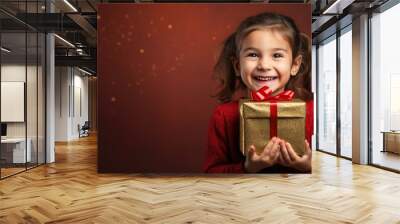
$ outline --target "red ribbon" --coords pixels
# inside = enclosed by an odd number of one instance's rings
[[[293,99],[294,93],[293,91],[289,90],[283,92],[277,95],[273,96],[271,96],[272,91],[270,90],[268,86],[265,86],[255,92],[253,90],[251,93],[252,100],[257,101],[269,101],[270,103],[270,138],[277,136],[277,101],[289,101]]]
[[[292,100],[294,96],[294,92],[290,90],[287,90],[277,95],[273,96],[271,96],[272,91],[270,90],[268,86],[264,86],[257,91],[252,91],[251,94],[252,100],[257,101],[272,101],[270,100],[282,101],[287,100],[285,101],[290,101]]]
[[[277,136],[277,105],[276,100],[275,102],[271,102],[270,107],[270,139],[276,136]]]

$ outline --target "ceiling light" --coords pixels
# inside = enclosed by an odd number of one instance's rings
[[[63,0],[65,4],[67,4],[74,12],[78,12],[78,10],[69,2],[67,1],[69,0]]]
[[[65,39],[60,36],[56,34],[53,35],[68,45],[73,48],[75,48],[75,45],[74,45]]]
[[[12,51],[4,47],[1,47],[1,51],[3,51],[7,53],[10,53]]]
[[[337,0],[326,9],[324,11],[322,14],[342,14],[344,9],[346,8],[354,2],[356,0]]]
[[[94,75],[93,74],[89,72],[78,67],[78,71],[79,70],[84,73],[90,76]]]

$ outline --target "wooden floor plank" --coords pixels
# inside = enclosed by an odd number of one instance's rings
[[[265,175],[184,175],[134,174],[98,174],[96,167],[96,135],[76,141],[56,145],[56,163],[42,166],[0,181],[0,223],[400,223],[400,175],[373,167],[353,164],[349,161],[318,152],[313,152],[313,174],[285,175],[281,174]]]

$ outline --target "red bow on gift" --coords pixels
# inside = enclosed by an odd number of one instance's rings
[[[252,100],[257,101],[280,101],[285,100],[289,101],[293,99],[294,93],[293,91],[289,90],[287,90],[275,96],[271,96],[272,91],[268,86],[264,86],[257,91],[252,91],[251,94]]]
[[[272,138],[278,135],[277,132],[277,101],[289,101],[293,100],[294,92],[290,90],[287,90],[275,96],[271,96],[272,91],[270,90],[268,86],[265,86],[255,92],[253,90],[251,93],[252,100],[257,101],[269,101],[270,103],[270,138]]]

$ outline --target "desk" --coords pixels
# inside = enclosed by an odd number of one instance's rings
[[[387,132],[382,132],[383,134],[383,152],[390,152],[400,154],[400,131],[385,131]]]
[[[27,143],[26,153],[25,150],[25,138],[8,138],[4,139],[1,139],[1,157],[6,160],[6,163],[20,163],[31,162],[31,145],[32,143],[30,138],[27,139],[28,145]]]

